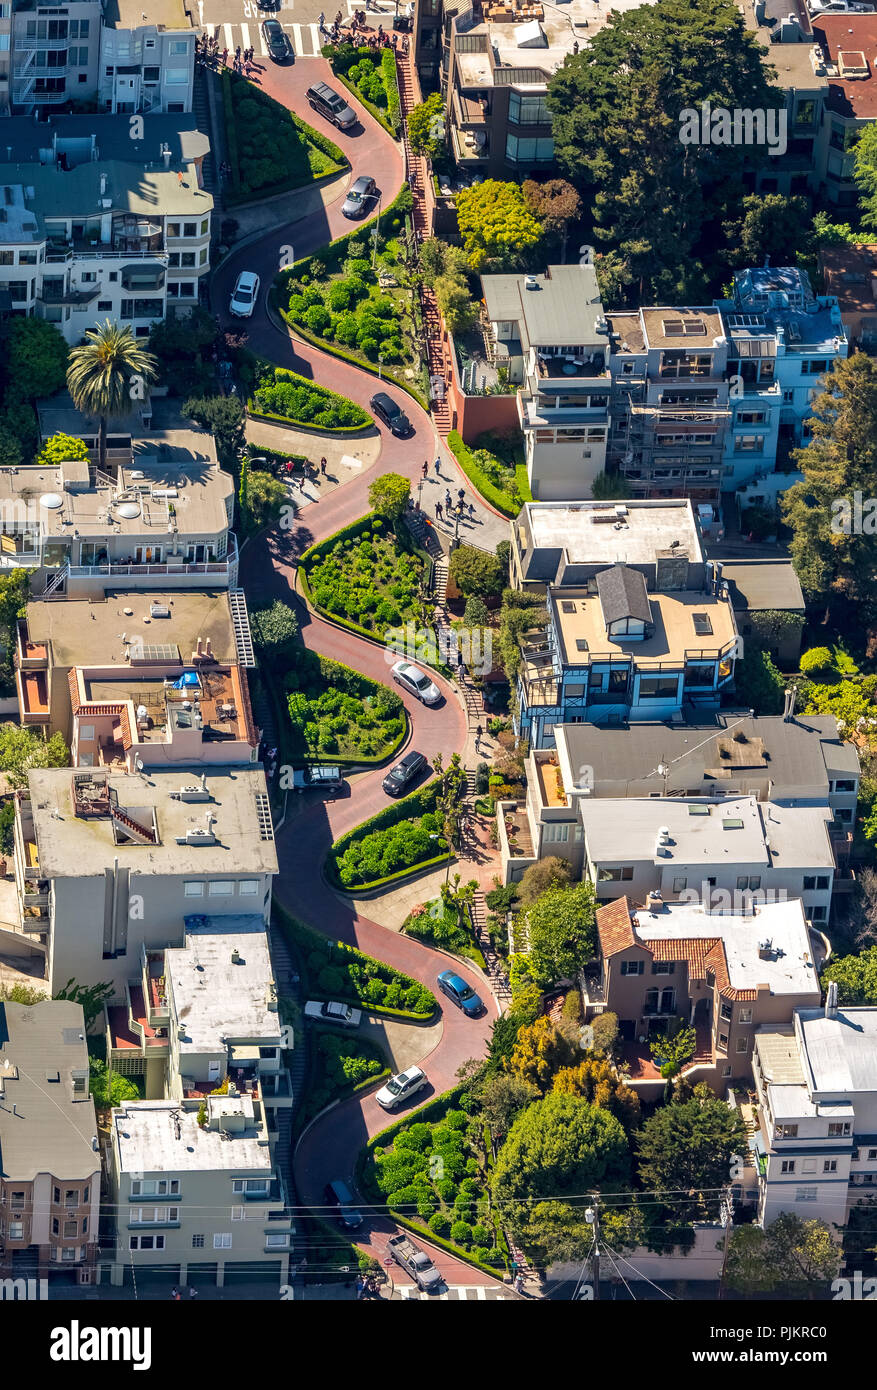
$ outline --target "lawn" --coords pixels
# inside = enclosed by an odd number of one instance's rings
[[[222,72],[222,88],[228,161],[232,170],[229,184],[223,189],[223,201],[229,207],[276,195],[341,172],[348,162],[342,151],[304,121],[243,77],[226,69]]]
[[[424,620],[424,597],[427,585],[426,562],[406,533],[395,533],[380,517],[371,516],[312,548],[303,558],[302,567],[313,602],[320,609],[354,625],[365,633],[379,640],[388,629],[402,626],[410,620],[420,625]]]
[[[309,1084],[304,1102],[304,1119],[310,1119],[331,1102],[353,1093],[357,1088],[371,1084],[390,1073],[382,1050],[372,1041],[353,1035],[345,1035],[326,1029],[314,1029],[310,1031],[311,1053]]]
[[[453,1095],[419,1113],[431,1116],[429,1120],[416,1115],[391,1132],[383,1146],[380,1135],[370,1149],[363,1177],[367,1191],[378,1192],[391,1209],[422,1230],[425,1236],[436,1236],[445,1247],[488,1266],[502,1267],[505,1262],[502,1238],[498,1231],[486,1197],[488,1157],[483,1143],[483,1121],[453,1106]]]
[[[359,405],[289,370],[262,364],[259,370],[253,395],[247,407],[249,413],[291,425],[332,432],[353,432],[369,427],[373,422],[371,416]]]
[[[461,468],[478,491],[486,500],[509,517],[516,517],[524,503],[532,500],[523,459],[523,439],[519,430],[480,434],[473,447],[467,446],[456,431],[450,431],[447,442]]]
[[[345,666],[301,648],[295,654],[295,665],[283,676],[293,736],[293,758],[336,758],[343,760],[381,762],[392,756],[403,740],[407,726],[403,703],[395,691],[373,681]]]

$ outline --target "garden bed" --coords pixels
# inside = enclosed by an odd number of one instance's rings
[[[265,364],[259,371],[252,399],[247,403],[247,412],[252,417],[271,421],[295,428],[313,429],[321,432],[346,434],[361,431],[374,425],[371,416],[359,405],[289,370]]]
[[[224,69],[221,76],[227,155],[231,170],[230,180],[223,190],[223,202],[227,208],[265,199],[336,175],[349,165],[341,149],[244,77]]]
[[[467,958],[483,970],[487,968],[483,954],[474,940],[466,907],[458,907],[447,903],[440,897],[421,904],[410,913],[403,923],[402,930],[413,938],[460,957]]]
[[[525,466],[517,461],[518,450],[515,439],[506,440],[501,436],[479,436],[480,440],[493,447],[469,448],[457,431],[451,431],[447,437],[447,443],[462,470],[476,489],[486,501],[510,518],[516,517],[524,503],[532,500],[527,478]]]
[[[426,622],[426,596],[429,585],[428,557],[416,547],[406,531],[395,532],[380,518],[371,514],[310,548],[301,558],[298,572],[305,580],[305,591],[315,608],[374,641],[382,641],[388,629],[399,627],[410,621],[421,627]]]
[[[370,1012],[422,1022],[432,1018],[436,1010],[436,1000],[430,990],[412,978],[342,942],[332,940],[298,922],[275,900],[273,907],[275,919],[295,949],[301,968],[301,986],[306,998],[334,999],[353,1004]]]
[[[346,1099],[360,1090],[375,1084],[390,1075],[390,1068],[381,1049],[372,1041],[353,1034],[344,1035],[330,1029],[311,1029],[309,1033],[309,1051],[310,1065],[307,1089],[303,1101],[301,1119],[306,1123],[332,1102]]]
[[[323,56],[329,59],[333,73],[357,98],[370,113],[393,137],[398,139],[401,131],[401,111],[395,55],[393,49],[383,49],[378,57],[373,49],[346,44],[336,46],[328,46],[323,49]]]
[[[436,808],[441,782],[437,779],[407,797],[401,798],[341,837],[332,845],[326,864],[328,876],[335,885],[348,892],[367,891],[432,866],[445,863],[452,853],[444,836]]]
[[[286,672],[283,679],[288,698],[288,709],[292,732],[292,754],[295,761],[307,758],[360,764],[385,762],[398,750],[406,735],[408,724],[402,700],[394,690],[371,680],[348,667],[300,648],[297,652],[294,666]]]

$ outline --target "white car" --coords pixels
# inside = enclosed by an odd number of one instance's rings
[[[230,302],[230,312],[235,316],[245,318],[252,316],[259,295],[260,281],[259,276],[252,272],[243,271],[238,276]]]
[[[306,1018],[312,1019],[325,1023],[333,1023],[345,1027],[354,1028],[359,1025],[361,1018],[361,1011],[343,1002],[331,1001],[308,1001],[305,1006],[304,1012]]]
[[[427,1078],[425,1074],[419,1067],[412,1066],[405,1071],[394,1076],[377,1093],[376,1098],[378,1102],[384,1109],[391,1110],[402,1104],[418,1091],[427,1085]]]
[[[418,667],[403,661],[399,661],[392,666],[391,671],[394,681],[425,704],[429,706],[439,703],[442,697],[438,688]]]

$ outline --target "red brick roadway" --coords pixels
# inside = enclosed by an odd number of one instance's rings
[[[380,770],[353,778],[349,797],[313,804],[289,821],[278,837],[280,868],[275,895],[297,918],[331,936],[349,942],[434,989],[437,973],[449,966],[448,958],[359,914],[326,885],[319,870],[331,841],[387,804]],[[305,644],[316,652],[349,665],[376,680],[387,681],[388,665],[384,650],[309,614],[293,590],[296,557],[308,546],[368,511],[367,490],[375,471],[391,468],[417,480],[423,459],[435,457],[435,434],[429,416],[404,393],[391,389],[415,426],[414,438],[402,441],[382,429],[380,463],[301,512],[299,523],[292,531],[271,533],[265,548],[248,547],[243,554],[244,581],[251,598],[280,595],[298,609]],[[265,313],[264,295],[277,269],[280,238],[276,231],[232,256],[216,273],[211,290],[222,321],[234,279],[242,268],[258,271],[264,291],[248,330],[251,349],[366,406],[377,385],[374,377],[278,331]],[[317,1208],[324,1205],[323,1187],[333,1176],[351,1180],[356,1157],[366,1140],[392,1121],[371,1096],[338,1105],[308,1130],[297,1149],[294,1164],[300,1202]],[[309,108],[303,93],[314,80],[331,77],[324,59],[310,59],[259,74],[264,89],[343,145],[352,162],[352,177],[368,171],[382,189],[384,207],[396,196],[404,178],[399,148],[368,114],[358,107],[362,130],[355,136],[340,135]],[[443,1004],[441,1041],[422,1062],[431,1084],[418,1103],[452,1087],[460,1064],[485,1052],[497,1006],[476,977],[461,965],[457,971],[486,997],[487,1013],[481,1020],[468,1020],[451,1004]],[[431,759],[440,751],[446,758],[465,744],[467,720],[453,687],[439,678],[444,703],[430,710],[403,693],[412,729],[411,743]],[[293,225],[287,238],[298,257],[351,229],[339,212],[344,190],[331,205]],[[448,1284],[492,1284],[490,1277],[431,1246],[435,1261]],[[358,1244],[382,1260],[393,1223],[375,1214]],[[395,1282],[411,1282],[394,1266]],[[443,466],[445,480],[451,475],[447,461]]]

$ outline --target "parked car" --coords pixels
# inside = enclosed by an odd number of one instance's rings
[[[323,82],[317,82],[307,89],[306,95],[311,107],[341,130],[349,130],[359,122],[355,112],[340,95]]]
[[[389,1111],[403,1104],[418,1091],[427,1085],[427,1078],[425,1074],[420,1068],[413,1066],[404,1071],[390,1078],[386,1085],[377,1092],[376,1099],[381,1106]]]
[[[260,281],[259,276],[252,272],[242,271],[238,277],[231,298],[229,307],[232,314],[238,317],[247,318],[252,316],[259,295]]]
[[[374,179],[368,176],[359,176],[351,186],[341,209],[342,215],[351,219],[358,219],[364,216],[376,199],[378,190]]]
[[[370,408],[387,426],[393,434],[399,437],[406,437],[413,432],[410,422],[407,416],[386,392],[378,392],[370,399]]]
[[[289,37],[277,19],[267,19],[261,22],[261,30],[270,58],[276,62],[284,62],[295,57],[293,46]]]
[[[485,1006],[479,995],[459,976],[449,970],[440,973],[437,978],[437,982],[443,993],[469,1017],[478,1017],[484,1012]]]
[[[308,1001],[305,1006],[305,1017],[313,1019],[326,1023],[334,1023],[344,1027],[354,1028],[359,1025],[361,1018],[361,1011],[343,1002],[329,1001]]]
[[[405,755],[402,759],[387,775],[383,781],[382,786],[385,793],[394,797],[402,794],[410,784],[428,765],[426,757],[421,752],[413,751]]]
[[[293,787],[297,790],[304,790],[310,788],[328,790],[339,790],[345,783],[339,766],[311,765],[299,769],[293,769]]]
[[[257,5],[259,9],[268,10],[279,10],[281,7],[282,0],[257,0]]]
[[[346,1184],[341,1179],[334,1179],[327,1184],[325,1190],[325,1197],[328,1205],[339,1208],[337,1212],[339,1223],[348,1230],[354,1230],[362,1225],[363,1219],[361,1214],[354,1204],[354,1198]]]
[[[429,706],[439,703],[442,697],[438,687],[418,667],[403,661],[399,661],[390,668],[394,681]]]
[[[389,1239],[387,1248],[394,1260],[411,1275],[420,1289],[430,1293],[437,1292],[444,1282],[441,1275],[424,1251],[420,1249],[406,1233],[400,1233]]]

